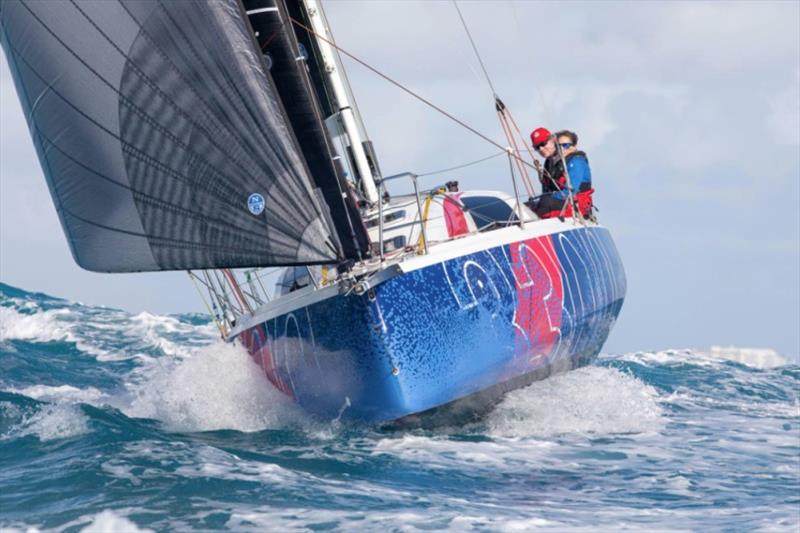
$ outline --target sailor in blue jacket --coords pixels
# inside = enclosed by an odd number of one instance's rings
[[[567,130],[563,130],[556,133],[557,142],[566,162],[569,181],[573,190],[573,195],[591,190],[592,186],[591,181],[591,172],[586,154],[584,152],[577,149],[578,136],[573,132]],[[558,178],[562,190],[557,192],[553,193],[553,197],[563,201],[568,198],[566,175]]]

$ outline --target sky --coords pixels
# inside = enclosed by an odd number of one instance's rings
[[[625,265],[629,285],[625,306],[604,350],[614,352],[691,347],[703,349],[715,344],[770,348],[795,359],[800,350],[800,2],[545,2],[478,0],[459,3],[495,88],[526,135],[537,126],[576,131],[590,161],[600,221],[610,229]],[[0,60],[0,282],[92,304],[157,313],[202,311],[200,301],[185,273],[97,274],[81,270],[73,261],[54,210],[3,54]],[[337,44],[504,145],[491,94],[451,2],[330,0],[324,4]],[[497,149],[346,58],[348,75],[384,175],[408,171],[421,173],[458,164],[496,153]],[[512,190],[506,160],[499,158],[433,180],[459,179],[463,188]]]

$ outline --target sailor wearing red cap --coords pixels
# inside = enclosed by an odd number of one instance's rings
[[[544,169],[540,177],[544,193],[557,191],[562,188],[556,183],[560,177],[564,174],[560,158],[557,153],[555,136],[547,129],[543,127],[538,127],[530,135],[533,147],[544,159]]]
[[[554,135],[545,128],[541,127],[534,130],[531,134],[532,145],[545,160],[544,167],[540,172],[540,180],[543,193],[537,201],[527,204],[542,218],[547,218],[561,214],[564,204],[568,197],[566,173],[563,164],[563,160],[567,162],[573,193],[578,202],[580,212],[585,216],[589,216],[592,208],[592,202],[591,173],[585,153],[577,150],[577,135],[573,132],[567,130],[559,131]],[[560,155],[555,143],[559,143],[562,150]]]
[[[546,144],[548,140],[550,140],[552,136],[549,130],[543,127],[534,129],[530,136],[533,147],[538,150],[540,146]]]
[[[539,217],[546,218],[551,212],[560,212],[563,206],[563,200],[553,196],[564,187],[565,182],[563,166],[556,147],[556,139],[547,128],[540,127],[533,130],[530,136],[533,148],[544,158],[544,168],[540,170],[539,177],[542,189],[542,194],[537,200],[528,202],[529,207],[536,212]]]

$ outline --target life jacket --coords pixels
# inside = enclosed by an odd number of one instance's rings
[[[545,159],[544,169],[542,179],[542,187],[543,193],[553,192],[566,189],[566,178],[564,170],[564,166],[560,157],[554,157]],[[579,155],[584,157],[589,162],[585,152],[581,151],[577,151],[565,157],[567,165],[572,158]],[[587,190],[591,187],[591,183],[583,183],[580,190]]]
[[[559,179],[564,175],[563,165],[560,157],[553,157],[545,159],[544,168],[541,178],[542,192],[545,193],[555,192],[562,189],[557,184]]]
[[[582,217],[588,219],[592,217],[593,204],[593,197],[594,189],[591,188],[574,194],[574,200],[578,211]],[[567,204],[564,208],[563,202],[560,208],[547,211],[537,211],[537,215],[542,219],[553,218],[563,215],[567,219],[573,216],[573,207]]]
[[[568,166],[570,161],[574,157],[579,155],[585,158],[588,165],[588,158],[585,153],[586,152],[581,151],[577,151],[568,155],[565,159]],[[578,190],[572,192],[577,193],[587,191],[591,188],[591,181],[582,183]]]

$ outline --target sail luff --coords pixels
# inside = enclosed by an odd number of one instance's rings
[[[335,152],[332,147],[330,136],[325,126],[320,101],[311,85],[311,80],[304,61],[300,60],[300,52],[287,6],[283,0],[243,0],[245,9],[254,13],[249,19],[254,31],[258,31],[264,53],[271,57],[272,66],[270,70],[290,123],[307,162],[312,176],[331,211],[331,216],[336,226],[338,236],[347,257],[358,258],[366,256],[369,252],[369,238],[354,200],[349,193],[347,182],[334,162]]]

